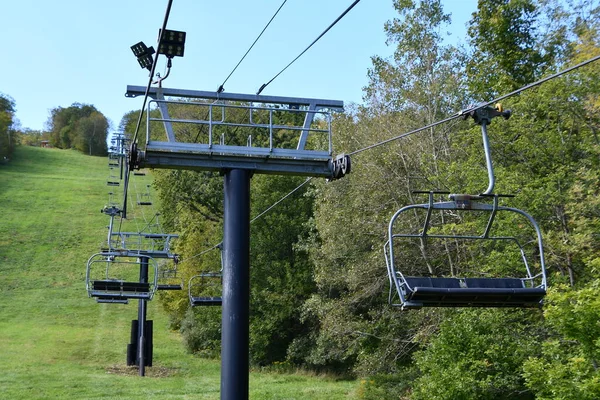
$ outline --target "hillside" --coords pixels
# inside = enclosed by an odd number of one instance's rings
[[[219,399],[219,361],[201,359],[185,353],[177,332],[168,331],[168,319],[157,301],[149,303],[148,318],[154,320],[154,366],[147,369],[147,378],[136,377],[136,371],[125,368],[125,349],[129,339],[129,323],[137,314],[137,305],[100,305],[88,298],[85,289],[85,264],[88,257],[97,251],[106,233],[107,217],[99,212],[107,200],[106,180],[108,173],[106,158],[84,156],[77,151],[23,147],[18,148],[11,163],[0,167],[0,201],[3,211],[0,227],[0,383],[3,398],[17,399],[48,398],[174,399],[178,398]],[[356,382],[340,382],[318,377],[264,373],[251,373],[251,399],[347,399],[355,390]]]

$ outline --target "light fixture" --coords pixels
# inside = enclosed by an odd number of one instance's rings
[[[131,49],[135,56],[136,56],[141,68],[146,68],[151,71],[153,62],[152,55],[156,52],[152,46],[148,48],[142,41],[130,47]]]
[[[158,50],[158,54],[163,54],[167,56],[167,58],[172,58],[176,56],[182,57],[184,54],[184,49],[186,36],[186,32],[171,30],[165,30],[159,43]],[[161,30],[159,30],[159,40],[161,35]]]

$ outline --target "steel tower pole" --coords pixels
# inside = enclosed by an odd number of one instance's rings
[[[251,171],[242,169],[234,169],[226,171],[224,181],[224,254],[222,309],[221,374],[221,400],[247,400],[249,396],[249,310],[250,288],[250,187]]]

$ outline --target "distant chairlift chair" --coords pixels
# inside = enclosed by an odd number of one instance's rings
[[[222,243],[217,246],[220,250],[221,264],[221,271],[217,272],[203,272],[191,278],[188,284],[188,293],[191,307],[202,306],[222,306],[222,282],[223,260],[222,254],[223,248]]]
[[[218,272],[204,272],[191,278],[188,285],[190,304],[192,307],[201,306],[222,306],[222,301],[221,293],[222,289],[222,273]],[[198,288],[203,294],[196,294],[192,293]]]
[[[158,268],[156,261],[150,257],[140,257],[136,254],[104,252],[92,255],[87,262],[86,277],[86,287],[89,297],[94,297],[100,303],[114,303],[127,304],[129,299],[148,300],[152,299],[157,288]],[[141,268],[148,268],[150,278],[148,282],[140,282],[139,276]]]
[[[390,304],[405,309],[417,309],[423,307],[539,307],[546,292],[546,274],[542,236],[539,226],[530,215],[518,209],[499,205],[499,199],[510,195],[493,194],[494,176],[486,127],[493,117],[500,116],[509,117],[511,112],[487,107],[475,111],[471,116],[481,125],[489,180],[488,188],[484,193],[477,195],[451,194],[448,201],[434,202],[434,196],[445,192],[415,192],[428,194],[428,203],[410,205],[403,207],[394,214],[390,221],[388,229],[389,241],[384,245],[384,250],[390,283]],[[495,242],[490,244],[501,249],[512,247],[522,266],[522,275],[501,278],[471,274],[467,277],[447,276],[431,276],[431,267],[429,276],[408,276],[406,271],[407,267],[395,258],[395,249],[400,250],[399,244],[414,241],[419,241],[419,249],[426,259],[428,244],[435,240],[453,242],[478,241]],[[444,218],[436,217],[438,212],[454,217],[453,221],[462,221],[468,217],[465,213],[478,213],[482,216],[485,227],[477,233],[449,232],[443,229]],[[526,225],[531,233],[532,240],[524,243],[515,236],[494,234],[498,224],[496,217],[510,213],[517,214],[520,221],[516,229],[523,229]],[[400,216],[411,216],[423,214],[420,229],[409,232],[399,232]],[[526,248],[533,248],[528,257]]]
[[[178,268],[177,268],[179,259],[177,255],[173,255],[171,265],[171,260],[167,259],[162,260],[162,261],[159,265],[158,271],[159,271],[157,290],[183,290],[183,281],[178,276]]]

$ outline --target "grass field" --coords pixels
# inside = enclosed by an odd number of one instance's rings
[[[185,353],[178,332],[168,331],[168,320],[157,301],[149,302],[148,319],[154,320],[154,362],[144,378],[137,376],[137,370],[125,367],[125,351],[129,338],[129,322],[138,316],[135,301],[128,305],[97,304],[87,296],[85,289],[85,265],[88,257],[97,251],[106,234],[107,216],[99,212],[108,199],[106,181],[109,174],[106,158],[89,157],[73,151],[27,147],[19,147],[10,164],[0,165],[0,276],[0,399],[219,399],[220,361],[201,359]],[[352,399],[358,382],[299,374],[258,373],[250,374],[250,398],[255,399]]]

